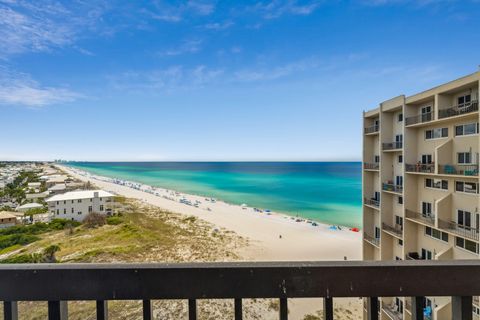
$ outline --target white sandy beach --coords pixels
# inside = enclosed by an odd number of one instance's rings
[[[166,210],[200,218],[218,227],[232,231],[241,236],[249,239],[250,245],[240,253],[244,261],[297,261],[342,260],[346,257],[350,260],[361,260],[361,233],[351,231],[345,227],[340,230],[331,230],[329,225],[318,223],[318,226],[313,226],[305,221],[297,222],[289,216],[283,214],[259,212],[250,207],[244,208],[217,200],[213,203],[200,196],[190,195],[160,188],[153,188],[149,186],[136,183],[128,186],[114,183],[112,179],[99,176],[92,175],[83,171],[63,166],[58,167],[75,177],[85,182],[89,181],[103,189],[126,197],[138,199]],[[292,299],[289,303],[290,319],[302,319],[307,314],[313,314],[322,307],[322,299]],[[336,299],[335,305],[347,308],[359,319],[362,312],[361,299]],[[180,203],[180,198],[190,201],[192,205]],[[193,205],[198,201],[198,208]]]
[[[349,260],[361,260],[361,232],[351,232],[346,226],[339,230],[330,230],[329,225],[318,223],[318,227],[304,221],[299,223],[287,215],[275,213],[255,212],[253,208],[233,205],[218,200],[214,202],[208,201],[204,197],[180,193],[160,188],[154,188],[136,183],[134,187],[113,183],[112,179],[93,175],[70,167],[61,166],[61,168],[73,176],[83,181],[90,181],[103,189],[126,197],[138,199],[166,210],[200,218],[211,223],[219,228],[230,230],[241,236],[248,238],[252,244],[242,254],[244,260],[253,261],[287,261],[343,260],[345,256]],[[192,205],[180,203],[180,198],[190,201]],[[198,207],[193,206],[194,202],[198,202]]]

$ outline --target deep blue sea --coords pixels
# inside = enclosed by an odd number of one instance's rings
[[[149,185],[171,189],[186,193],[212,197],[234,204],[247,204],[252,207],[267,209],[292,215],[296,215],[327,223],[357,227],[361,226],[361,162],[356,162],[73,162],[68,165],[99,175],[144,183]]]

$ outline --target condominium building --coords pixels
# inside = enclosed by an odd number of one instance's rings
[[[101,190],[86,190],[84,191],[75,191],[62,194],[56,195],[46,200],[52,218],[57,218],[80,221],[83,221],[88,214],[93,212],[97,213],[111,215],[113,208],[114,195],[108,192]]]
[[[378,107],[363,114],[364,127],[363,138],[363,260],[410,260],[425,259],[440,260],[463,259],[479,259],[479,209],[480,205],[479,188],[479,114],[478,103],[480,72],[472,74],[411,96],[398,96],[382,103]],[[411,319],[410,300],[403,297],[381,298],[380,305],[381,319]],[[424,302],[424,312],[427,319],[451,319],[451,300],[445,297],[427,297]],[[473,319],[480,319],[478,297],[473,298]]]

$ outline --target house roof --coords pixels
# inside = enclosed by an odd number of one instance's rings
[[[110,193],[103,190],[86,190],[82,191],[75,191],[64,193],[65,194],[56,195],[46,200],[46,202],[61,201],[69,200],[86,199],[93,198],[95,192],[99,192],[99,197],[113,197],[114,195]]]
[[[56,184],[54,185],[47,190],[52,191],[59,191],[64,190],[66,189],[66,185],[64,184]]]
[[[36,203],[28,203],[23,205],[22,205],[16,208],[18,209],[16,210],[21,209],[26,209],[39,208],[43,207],[43,205]]]
[[[1,211],[0,214],[0,219],[13,219],[17,217],[13,214],[13,213],[5,211]]]

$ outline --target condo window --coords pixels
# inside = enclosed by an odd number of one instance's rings
[[[400,216],[395,215],[395,224],[400,226],[403,227],[403,218]]]
[[[456,237],[456,246],[464,249],[474,253],[478,254],[478,245],[474,242],[470,241],[460,237]]]
[[[64,208],[63,213],[66,214],[66,208]]]
[[[81,203],[83,201],[80,199],[79,198],[78,203]]]
[[[88,212],[91,213],[93,210],[92,206],[89,206],[88,208]]]
[[[467,124],[455,126],[455,132],[456,136],[460,136],[471,135],[479,133],[479,123],[469,123],[471,124]]]
[[[472,216],[471,212],[466,211],[462,210],[457,210],[457,222],[460,228],[466,228],[464,229],[470,230],[472,226]]]
[[[458,153],[457,154],[457,160],[458,164],[471,164],[471,154],[468,152],[460,152]]]
[[[398,244],[399,246],[403,246],[403,240],[399,239],[398,240]]]
[[[399,155],[398,158],[398,163],[403,163],[403,155]]]
[[[458,105],[459,107],[463,107],[464,105],[469,103],[470,101],[471,103],[471,95],[469,94],[461,96],[460,95],[457,99]]]
[[[398,204],[403,204],[403,197],[399,196],[398,199]]]
[[[476,194],[478,193],[478,184],[473,182],[470,182],[456,181],[455,186],[455,191],[460,192],[462,192]]]
[[[424,164],[431,164],[432,162],[432,155],[430,154],[425,154],[421,156],[421,163]]]
[[[436,128],[434,129],[426,130],[425,133],[425,139],[429,140],[430,139],[435,139],[448,137],[448,128]]]
[[[448,190],[448,180],[426,178],[425,181],[425,187],[429,188],[433,188],[438,189]]]
[[[402,122],[403,120],[403,113],[399,113],[401,114],[398,114],[398,122]]]
[[[379,163],[380,162],[380,158],[379,155],[375,155],[374,157],[374,161],[375,163]]]
[[[74,212],[74,208],[72,206],[71,211],[72,215]]]
[[[437,229],[429,227],[425,227],[425,234],[436,239],[446,242],[448,242],[448,234]]]
[[[100,211],[104,211],[104,206],[102,205],[100,205]]]

